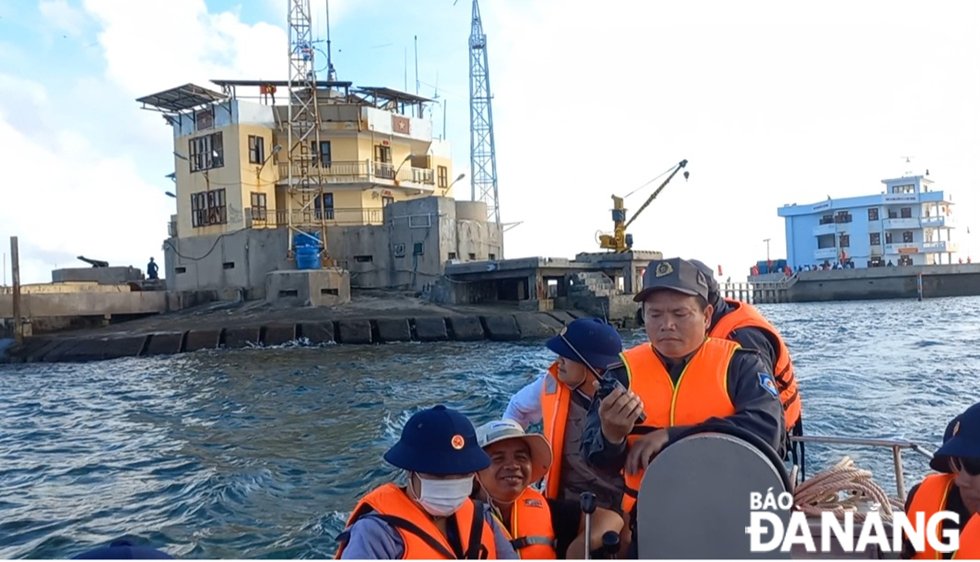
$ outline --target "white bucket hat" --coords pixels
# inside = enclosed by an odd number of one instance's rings
[[[491,444],[510,439],[521,439],[529,446],[531,459],[531,482],[536,482],[545,476],[550,468],[553,457],[551,448],[546,438],[539,434],[527,434],[518,422],[507,419],[493,421],[476,428],[477,444],[484,449]]]

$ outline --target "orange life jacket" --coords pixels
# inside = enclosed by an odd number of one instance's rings
[[[545,496],[556,500],[559,496],[559,489],[563,457],[563,451],[568,414],[572,391],[564,384],[558,380],[558,364],[556,360],[548,369],[548,375],[545,379],[542,389],[541,400],[544,435],[551,445],[553,453],[553,462],[545,478]]]
[[[955,478],[955,474],[942,474],[938,473],[926,476],[916,490],[907,513],[908,517],[914,520],[915,514],[919,512],[924,513],[926,522],[935,513],[945,510],[949,494],[952,489]],[[932,549],[926,540],[925,551],[916,552],[912,559],[942,559],[942,554]],[[940,528],[937,532],[937,536],[943,536]]]
[[[960,543],[959,548],[953,556],[953,559],[976,560],[980,560],[980,514],[974,514],[966,523],[960,534]]]
[[[378,487],[360,500],[352,512],[346,526],[348,530],[360,517],[373,511],[399,533],[404,545],[403,559],[457,559],[450,544],[436,526],[433,520],[418,504],[411,500],[403,489],[390,483]],[[493,529],[482,513],[476,513],[475,504],[471,499],[467,499],[453,515],[456,519],[464,554],[469,551],[471,532],[474,526],[474,516],[481,519],[480,526],[482,530],[479,549],[481,559],[496,559],[496,553]],[[339,560],[346,545],[346,541],[342,540],[334,558]]]
[[[795,372],[789,351],[782,337],[776,329],[755,307],[750,304],[730,299],[724,299],[727,304],[734,309],[723,316],[719,320],[712,328],[708,335],[715,338],[730,339],[732,332],[740,328],[753,327],[768,331],[778,343],[776,363],[773,367],[775,380],[784,412],[786,430],[790,431],[798,422],[801,416],[802,404],[796,379]]]
[[[511,543],[521,559],[557,559],[557,554],[555,549],[556,543],[555,532],[553,528],[550,508],[544,495],[528,486],[516,500],[512,509],[511,520],[507,526],[508,532],[512,538]]]
[[[643,343],[622,353],[623,361],[629,377],[629,388],[643,401],[646,418],[643,424],[637,424],[627,438],[627,444],[630,448],[639,438],[651,429],[698,424],[712,417],[728,417],[736,412],[728,392],[727,383],[727,372],[732,357],[740,345],[733,341],[708,337],[687,363],[675,386],[663,362],[657,355],[650,343]],[[624,513],[629,513],[635,504],[644,471],[633,474],[624,474],[626,488],[622,504]]]

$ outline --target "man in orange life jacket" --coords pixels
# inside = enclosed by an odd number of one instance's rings
[[[592,383],[597,373],[601,374],[607,365],[618,362],[623,348],[621,337],[614,327],[597,318],[580,318],[569,323],[560,334],[546,341],[546,346],[558,356],[546,372],[520,390],[510,400],[502,418],[516,420],[525,430],[530,424],[542,422],[544,435],[548,439],[554,454],[554,462],[546,478],[545,497],[577,501],[582,492],[588,491],[596,494],[596,504],[607,509],[620,510],[624,486],[621,474],[600,475],[586,463],[580,452],[581,435],[586,415],[594,393]]]
[[[644,327],[649,340],[623,353],[623,365],[609,369],[622,385],[591,405],[583,436],[582,452],[594,467],[625,471],[627,490],[623,503],[624,513],[631,513],[635,508],[637,492],[647,465],[661,449],[691,426],[705,422],[727,423],[753,433],[777,451],[781,450],[784,433],[784,418],[773,376],[757,351],[742,348],[733,341],[706,337],[713,311],[708,301],[708,281],[696,266],[680,258],[651,262],[644,275],[643,288],[634,299],[643,303]],[[645,422],[637,423],[642,412],[646,414]]]
[[[923,512],[927,521],[930,516],[939,511],[952,511],[959,514],[959,526],[945,520],[943,531],[953,527],[960,531],[960,548],[954,553],[939,553],[926,546],[926,551],[915,552],[907,538],[903,542],[902,558],[925,559],[980,559],[980,402],[972,406],[951,421],[945,432],[943,445],[935,453],[929,466],[938,473],[928,475],[910,491],[906,501],[905,512],[914,520],[914,513]],[[938,536],[943,539],[941,531]]]
[[[576,501],[549,499],[529,485],[544,476],[551,466],[552,453],[546,439],[541,434],[527,434],[518,422],[506,419],[491,422],[477,428],[477,440],[491,458],[491,466],[477,473],[476,479],[479,487],[474,496],[493,505],[512,539],[511,543],[522,559],[582,559],[585,553],[585,517]],[[602,535],[610,530],[619,535],[623,527],[623,519],[614,511],[598,507],[592,516],[591,545],[602,545]]]
[[[740,344],[743,348],[758,350],[768,372],[773,373],[784,411],[784,422],[787,432],[797,435],[802,435],[802,402],[795,376],[795,371],[789,351],[777,329],[751,304],[723,297],[718,284],[714,277],[712,269],[699,260],[688,260],[704,274],[708,284],[708,303],[712,305],[713,311],[708,336],[732,340]],[[802,452],[794,450],[794,454]]]
[[[517,559],[506,534],[485,504],[470,499],[475,473],[489,466],[491,460],[478,444],[472,423],[463,415],[442,405],[413,414],[403,429],[400,440],[383,455],[389,463],[408,472],[407,487],[398,487],[391,483],[380,486],[360,500],[352,512],[344,532],[338,538],[339,548],[335,558],[350,559]]]

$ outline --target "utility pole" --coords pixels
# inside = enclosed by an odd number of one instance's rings
[[[767,238],[763,240],[766,244],[766,248],[767,264],[770,260],[770,238]]]
[[[20,344],[23,340],[22,324],[21,319],[21,301],[20,286],[19,263],[18,240],[16,236],[11,236],[11,243],[12,279],[13,286],[12,299],[12,313],[14,325],[14,335],[16,343]]]

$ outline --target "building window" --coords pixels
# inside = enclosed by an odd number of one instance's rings
[[[248,138],[249,162],[253,164],[262,164],[264,161],[264,137],[255,135],[249,135]]]
[[[912,216],[912,211],[910,207],[902,207],[900,210],[900,217],[903,218],[911,218]]]
[[[437,184],[439,188],[448,188],[448,168],[445,166],[438,166],[437,170],[438,178],[438,184]]]
[[[841,234],[839,238],[839,245],[842,249],[843,248],[849,247],[849,235],[847,234]]]
[[[871,221],[875,221],[879,220],[879,209],[875,207],[876,208],[869,208],[868,211],[868,220]]]
[[[413,255],[417,256],[425,254],[424,253],[424,246],[422,242],[416,242],[413,246]]]
[[[323,193],[321,198],[320,196],[314,200],[315,205],[315,216],[317,220],[335,220],[335,215],[333,193]]]
[[[875,246],[880,245],[881,243],[881,234],[876,232],[874,233],[870,233],[870,245]]]
[[[825,235],[821,235],[817,237],[817,245],[818,249],[835,248],[835,234],[827,234]]]
[[[313,153],[313,166],[318,166],[322,162],[325,168],[329,168],[332,161],[331,141],[320,141],[319,151],[316,150],[316,141],[311,141],[311,150]]]
[[[214,168],[219,168],[223,166],[223,150],[222,133],[218,132],[189,139],[189,156],[188,158],[191,172],[213,169]]]
[[[893,209],[889,209],[888,212],[888,217],[889,219],[893,219],[898,218],[898,212]]]
[[[903,231],[903,242],[906,243],[912,243],[913,241],[913,232],[911,231]]]
[[[225,189],[219,189],[210,191],[191,193],[191,205],[192,227],[201,227],[220,224],[227,224],[227,211],[225,193]]]
[[[265,193],[255,192],[251,192],[251,214],[253,221],[264,222],[267,220],[267,196]]]
[[[888,244],[892,244],[893,242],[893,237],[891,232],[886,232],[885,235],[885,243]]]
[[[375,145],[375,161],[381,163],[392,163],[391,150],[390,146],[379,145]]]
[[[852,217],[849,211],[838,211],[834,219],[834,223],[848,223],[852,222]]]

